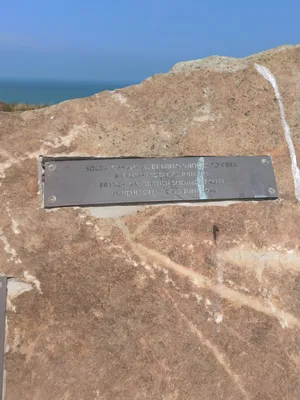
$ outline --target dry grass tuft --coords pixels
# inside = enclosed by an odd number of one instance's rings
[[[20,103],[8,103],[0,102],[0,111],[7,112],[25,111],[30,110],[40,109],[48,106],[46,105],[36,105]]]

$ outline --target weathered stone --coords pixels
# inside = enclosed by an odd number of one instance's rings
[[[259,62],[270,61],[270,58],[273,58],[276,53],[282,54],[287,52],[290,50],[295,50],[298,46],[289,45],[287,46],[281,46],[277,48],[270,50],[264,51],[258,54],[257,54],[243,58],[238,58],[219,56],[211,56],[206,58],[195,60],[190,61],[180,62],[176,64],[171,68],[170,73],[186,72],[190,72],[198,69],[202,69],[206,68],[212,70],[220,72],[235,72],[247,68],[247,66],[253,64],[253,62]]]
[[[209,67],[155,76],[141,84],[112,92],[104,92],[86,99],[71,101],[41,110],[18,113],[0,113],[0,151],[1,199],[0,257],[1,273],[13,278],[8,323],[6,365],[6,400],[88,399],[190,399],[281,399],[295,400],[300,398],[300,247],[300,219],[297,157],[300,153],[299,113],[300,73],[300,47],[295,46],[267,52],[248,58],[245,66],[232,72]],[[38,155],[121,156],[244,155],[266,155],[272,156],[280,197],[279,201],[127,207],[41,209],[38,182]]]

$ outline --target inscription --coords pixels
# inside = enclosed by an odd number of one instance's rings
[[[159,178],[180,177],[180,173],[174,172],[161,172],[157,173],[131,173],[125,174],[127,173],[121,174],[115,174],[114,177],[117,178],[122,178],[124,179],[145,177],[158,178]]]
[[[118,170],[157,170],[162,169],[160,170],[171,169],[192,169],[197,168],[197,163],[183,163],[181,164],[162,164],[140,165],[136,164],[130,165],[121,164],[117,165],[90,165],[85,167],[87,172],[115,171]],[[223,168],[236,167],[238,166],[236,162],[205,162],[204,165],[206,167],[210,165],[217,168]]]
[[[86,166],[86,171],[91,172],[107,171],[112,170],[112,171],[119,170],[152,170],[163,169],[161,170],[170,169],[182,169],[180,168],[188,169],[192,169],[197,167],[197,163],[187,163],[175,164],[171,163],[173,164],[151,164],[147,165],[135,164],[127,165],[123,164],[101,165],[92,165]]]
[[[177,178],[184,177],[196,177],[197,173],[193,171],[188,171],[186,172],[165,172],[149,173],[145,172],[137,173],[130,173],[116,174],[115,173],[114,178],[118,179],[130,179],[139,178],[143,177],[143,178],[147,177],[152,178],[168,178],[173,177]],[[203,175],[208,177],[211,173],[207,171],[204,171]]]
[[[215,199],[252,199],[276,198],[278,194],[270,156],[262,157],[181,157],[169,159],[164,158],[102,159],[54,160],[45,162],[44,168],[45,172],[44,197],[45,207],[73,205],[111,204],[165,201],[195,201]],[[270,162],[262,162],[266,160]]]
[[[149,190],[128,190],[112,192],[114,196],[145,196],[149,195],[152,196],[156,196],[164,194],[171,195],[192,194],[199,195],[199,190],[195,188],[191,188],[187,189],[171,189]],[[217,189],[215,188],[205,188],[205,192],[208,193],[217,193]]]
[[[181,189],[164,189],[156,190],[158,189],[154,189],[152,190],[128,190],[124,191],[114,192],[113,195],[118,196],[137,196],[141,195],[144,196],[148,195],[152,196],[156,196],[164,194],[171,195],[178,195],[183,194],[183,190]]]
[[[225,184],[225,179],[223,178],[217,178],[215,179],[204,179],[204,183],[207,184]]]
[[[121,181],[115,182],[116,181],[108,182],[100,182],[100,188],[113,188],[125,186],[130,186],[130,187],[134,186],[139,187],[174,186],[193,186],[197,185],[197,180],[158,180],[156,181],[135,181],[125,182]],[[225,184],[225,179],[221,178],[214,179],[204,179],[204,185],[210,184],[215,185],[221,184]]]
[[[211,165],[217,168],[222,168],[237,167],[237,164],[234,162],[212,162]]]

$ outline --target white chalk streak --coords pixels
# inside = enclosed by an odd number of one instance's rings
[[[8,279],[7,288],[7,293],[8,297],[10,300],[14,299],[25,292],[31,291],[33,289],[33,285],[30,284],[14,278],[10,278],[12,279]]]
[[[3,233],[1,229],[0,230],[0,241],[2,242],[4,250],[7,254],[8,255],[10,256],[9,261],[15,262],[17,264],[21,264],[22,262],[17,255],[17,253],[15,249],[10,245],[6,237]]]
[[[24,271],[24,273],[23,274],[26,281],[27,282],[33,285],[37,290],[40,294],[42,294],[41,285],[40,281],[34,276],[28,273],[28,271]]]
[[[267,67],[256,64],[255,65],[256,70],[272,85],[274,90],[276,98],[279,104],[280,113],[282,125],[286,141],[290,154],[292,171],[294,182],[295,192],[295,196],[298,202],[300,201],[300,171],[297,164],[297,160],[294,145],[291,136],[291,132],[288,124],[286,120],[284,107],[282,99],[275,76],[273,75]]]

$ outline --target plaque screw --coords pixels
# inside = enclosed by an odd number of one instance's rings
[[[52,172],[56,169],[56,165],[55,164],[51,164],[48,166],[48,170],[51,172]]]
[[[269,187],[268,189],[268,193],[271,194],[275,194],[275,192],[276,192],[274,188]]]
[[[267,164],[268,163],[267,159],[264,158],[260,161],[264,164]]]
[[[56,200],[56,196],[53,195],[49,197],[49,201],[50,203],[54,203]]]

